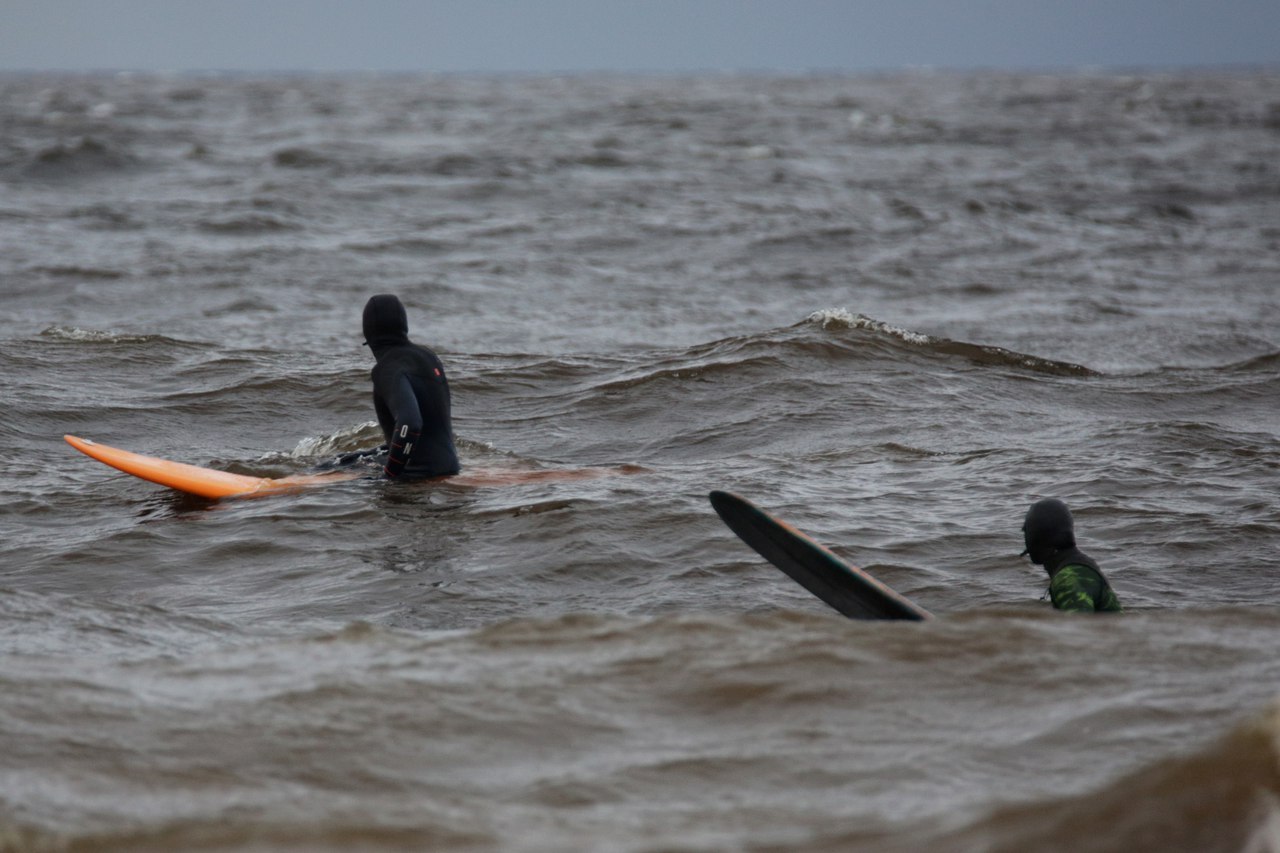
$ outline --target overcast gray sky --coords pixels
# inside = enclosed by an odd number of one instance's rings
[[[0,0],[0,70],[329,70],[530,72],[742,70],[786,71],[896,69],[904,66],[1030,68],[1221,66],[1280,63],[1280,0],[505,0],[65,0]]]

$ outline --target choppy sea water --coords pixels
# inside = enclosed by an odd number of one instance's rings
[[[1232,73],[778,77],[0,76],[0,637],[0,850],[1280,850],[1280,509],[1280,78],[1273,70]],[[263,500],[200,502],[113,472],[66,447],[64,433],[192,463],[269,476],[302,472],[377,440],[358,319],[365,298],[384,291],[405,300],[413,334],[447,361],[463,465],[538,469],[636,463],[645,474],[491,489],[359,481]],[[714,487],[741,492],[941,616],[923,625],[845,621],[757,557],[717,521],[705,498]],[[1082,547],[1101,561],[1129,611],[1119,618],[1071,618],[1048,608],[1043,575],[1017,556],[1025,507],[1050,494],[1073,506]]]

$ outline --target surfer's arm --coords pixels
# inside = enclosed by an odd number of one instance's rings
[[[392,381],[382,396],[394,420],[384,472],[389,477],[394,478],[401,475],[411,457],[413,447],[419,440],[423,425],[423,421],[417,398],[407,377],[401,374]]]

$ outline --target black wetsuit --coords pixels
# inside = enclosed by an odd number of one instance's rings
[[[419,479],[459,473],[460,465],[453,439],[451,420],[451,395],[442,362],[434,352],[409,340],[407,334],[407,315],[398,298],[390,294],[371,297],[365,308],[363,322],[365,338],[378,362],[372,371],[374,407],[388,446],[383,472],[390,478]]]

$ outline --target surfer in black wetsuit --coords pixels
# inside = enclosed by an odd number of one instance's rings
[[[1050,579],[1049,595],[1053,605],[1058,610],[1078,612],[1118,612],[1122,610],[1119,600],[1095,561],[1077,548],[1074,533],[1072,516],[1066,504],[1056,499],[1044,499],[1033,504],[1026,515],[1023,527],[1025,546],[1024,556],[1029,555],[1032,562],[1045,567]]]
[[[434,352],[408,340],[406,310],[396,295],[384,295],[370,297],[363,311],[363,334],[377,361],[372,373],[374,407],[388,447],[383,469],[386,477],[409,480],[457,474],[460,468],[451,426],[451,397],[442,362]]]

